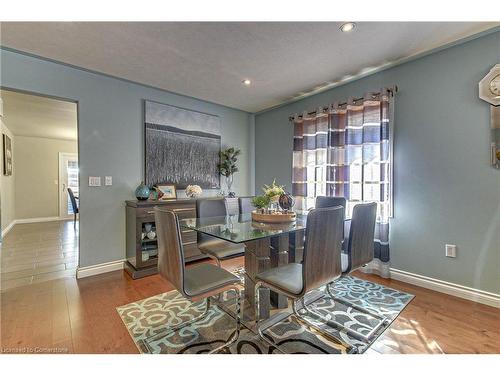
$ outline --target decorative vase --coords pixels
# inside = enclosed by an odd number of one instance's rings
[[[231,190],[233,182],[234,175],[232,174],[228,176],[226,176],[226,183],[228,191],[228,197],[232,197],[231,198],[235,197],[235,193]]]
[[[283,210],[287,211],[289,210],[293,207],[295,202],[294,201],[293,197],[288,193],[284,193],[286,194],[281,194],[278,201],[279,205]]]
[[[144,183],[143,180],[140,185],[136,188],[135,193],[136,198],[139,200],[146,200],[149,198],[150,190]]]

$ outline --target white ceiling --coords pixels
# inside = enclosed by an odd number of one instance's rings
[[[257,112],[334,85],[342,81],[388,64],[419,54],[499,25],[499,23],[421,22],[359,22],[352,33],[341,33],[337,22],[282,23],[278,22],[218,23],[177,23],[173,22],[151,23],[112,22],[92,23],[70,22],[48,22],[44,23],[1,23],[1,45],[129,80],[251,112]],[[241,81],[247,78],[253,81],[250,86],[242,86]]]
[[[3,101],[4,116],[2,119],[5,124],[14,135],[21,136],[26,136],[73,140],[77,140],[77,105],[74,103],[10,91],[5,90],[1,90],[0,95]]]

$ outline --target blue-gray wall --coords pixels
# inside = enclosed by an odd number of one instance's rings
[[[143,100],[146,99],[220,116],[222,123],[222,146],[234,146],[241,149],[240,172],[235,176],[234,189],[237,193],[244,195],[253,193],[254,150],[253,141],[253,116],[245,112],[97,74],[3,49],[0,52],[1,75],[0,86],[78,101],[79,122],[80,202],[81,206],[80,223],[80,266],[84,267],[125,258],[125,215],[124,200],[134,199],[134,190],[143,178],[144,163],[143,158]],[[113,187],[88,188],[88,175],[95,176],[113,175]]]
[[[293,129],[288,120],[289,115],[309,110],[386,86],[397,85],[399,89],[395,104],[394,216],[390,236],[392,267],[414,273],[496,293],[500,292],[500,171],[490,167],[490,143],[491,139],[489,105],[478,98],[478,83],[493,65],[500,63],[500,32],[496,32],[392,68],[348,84],[255,116],[255,171],[256,191],[276,178],[278,183],[291,186],[292,144]],[[445,258],[445,243],[457,244],[458,258]]]

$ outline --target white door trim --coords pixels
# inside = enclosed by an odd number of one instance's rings
[[[62,182],[63,170],[62,161],[64,157],[76,157],[77,160],[78,158],[78,154],[76,153],[59,152],[58,155],[58,164],[59,162],[58,171],[58,209],[59,219],[63,220],[65,219],[69,219],[68,215],[63,215],[62,213],[63,201],[62,186],[63,180]]]

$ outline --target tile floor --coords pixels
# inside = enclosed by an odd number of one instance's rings
[[[72,221],[54,221],[50,222],[23,224],[16,224],[4,237],[0,254],[0,274],[1,278],[0,289],[3,290],[64,277],[75,277],[78,261],[78,222],[76,230]]]

